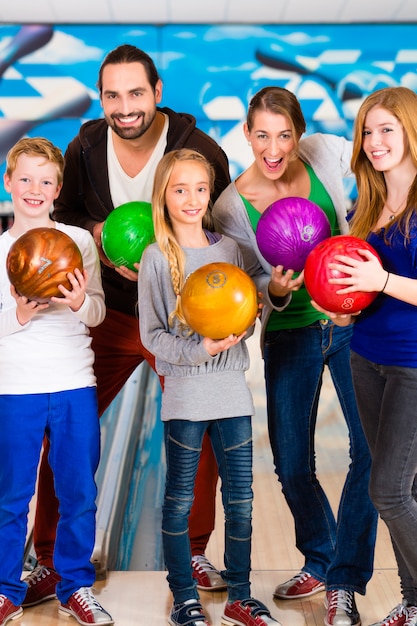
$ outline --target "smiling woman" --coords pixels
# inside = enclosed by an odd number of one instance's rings
[[[362,429],[354,397],[349,361],[352,327],[341,328],[334,326],[327,316],[313,308],[301,274],[297,274],[294,267],[272,266],[263,258],[256,239],[256,231],[270,204],[291,196],[305,198],[319,206],[327,217],[332,235],[347,232],[343,177],[350,174],[351,143],[340,137],[322,134],[302,138],[306,125],[300,104],[292,91],[269,85],[256,93],[250,101],[244,131],[246,139],[251,143],[254,161],[221,195],[214,205],[213,214],[222,231],[238,241],[244,256],[244,266],[258,285],[258,290],[269,295],[271,302],[265,302],[262,314],[261,346],[264,359],[268,414],[268,428],[275,469],[295,522],[297,546],[304,558],[301,572],[275,587],[274,596],[283,600],[307,597],[326,590],[326,626],[349,623],[354,626],[361,623],[354,592],[363,594],[372,572],[377,517],[368,494],[370,455]],[[341,403],[349,434],[351,464],[347,472],[337,523],[329,501],[316,473],[315,431],[321,382],[325,366],[329,368]],[[291,295],[291,301],[284,310],[277,312],[275,307]]]

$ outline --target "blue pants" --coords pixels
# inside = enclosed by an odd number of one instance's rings
[[[350,366],[350,341],[352,329],[337,327],[326,319],[307,327],[267,333],[264,352],[269,433],[276,471],[286,500],[294,517],[297,546],[305,558],[304,570],[325,583],[328,590],[342,589],[363,594],[373,571],[374,548],[376,535],[377,515],[368,493],[368,486],[371,461],[369,450],[362,428],[356,404]],[[342,492],[336,520],[326,495],[316,475],[315,434],[319,398],[325,364],[329,368],[348,429],[351,461]]]
[[[61,602],[66,602],[70,595],[82,586],[91,586],[95,579],[95,570],[90,561],[95,541],[96,486],[94,476],[98,465],[100,449],[100,436],[95,387],[47,394],[19,395],[0,395],[0,594],[4,594],[18,607],[26,596],[27,586],[21,579],[24,550],[27,531],[27,518],[30,501],[35,491],[38,462],[45,432],[50,441],[49,462],[54,473],[55,489],[60,505],[59,510],[60,516],[54,555],[54,565],[62,580],[57,586],[57,596]]]
[[[232,602],[250,597],[250,565],[252,522],[252,441],[251,418],[246,416],[199,422],[194,422],[183,420],[171,420],[164,423],[164,429],[167,469],[165,495],[163,509],[162,528],[165,563],[168,571],[167,579],[176,605],[188,599],[199,597],[195,581],[192,576],[190,543],[188,531],[188,519],[194,495],[194,483],[200,455],[204,433],[208,431],[218,466],[221,480],[221,490],[225,516],[225,569],[223,575],[228,587],[228,599]]]
[[[417,605],[417,491],[416,487],[417,465],[417,421],[416,417],[417,395],[417,369],[408,367],[377,365],[352,352],[351,359],[353,376],[359,411],[372,456],[372,466],[370,478],[370,494],[375,506],[389,529],[397,561],[403,596],[411,605]]]

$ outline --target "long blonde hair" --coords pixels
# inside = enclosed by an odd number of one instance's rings
[[[409,149],[413,163],[417,168],[417,94],[405,87],[388,87],[376,91],[368,96],[361,105],[354,124],[353,148],[351,163],[351,168],[356,177],[358,192],[358,196],[351,224],[351,234],[360,238],[365,239],[372,230],[379,217],[387,198],[387,191],[384,173],[375,170],[362,148],[364,127],[367,114],[373,107],[381,107],[396,117],[402,125],[405,133],[405,147]],[[397,224],[405,238],[409,238],[410,220],[417,207],[417,176],[410,187],[405,210],[390,225]]]
[[[187,327],[182,311],[180,294],[185,281],[185,255],[175,236],[166,203],[166,191],[175,164],[180,161],[198,161],[206,170],[209,178],[210,194],[214,188],[214,169],[202,154],[194,150],[184,148],[166,153],[157,166],[154,179],[152,198],[152,211],[156,241],[168,261],[173,288],[177,298],[175,310],[169,316],[169,325],[172,326],[176,317],[183,327]],[[202,227],[208,230],[213,230],[213,221],[210,201],[208,209],[203,218]]]

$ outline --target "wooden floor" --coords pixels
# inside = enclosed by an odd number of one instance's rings
[[[293,521],[280,490],[273,468],[266,427],[262,364],[259,356],[256,336],[250,342],[253,362],[248,378],[254,395],[257,413],[254,423],[254,502],[252,572],[252,594],[269,606],[273,616],[284,626],[322,626],[325,613],[323,602],[324,593],[315,595],[311,599],[286,601],[272,599],[274,587],[298,572],[304,561],[295,547]],[[95,586],[98,599],[112,615],[117,626],[166,626],[171,602],[171,596],[165,578],[165,572],[157,571],[122,572],[111,571],[105,581],[98,581]],[[347,434],[338,403],[326,372],[317,428],[317,461],[320,478],[335,510],[340,496],[341,487],[348,464],[347,445]],[[367,626],[384,617],[401,599],[395,562],[386,527],[379,523],[374,574],[368,586],[366,596],[356,596],[363,626]],[[26,609],[22,618],[12,623],[16,626],[76,626],[74,618],[58,615],[58,602],[54,600],[37,607]],[[223,567],[223,519],[219,497],[217,499],[217,527],[208,547],[207,556],[219,567]],[[213,626],[220,626],[223,607],[226,600],[226,592],[209,593],[201,591],[201,600]]]

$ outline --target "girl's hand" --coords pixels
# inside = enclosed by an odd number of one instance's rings
[[[274,297],[284,297],[293,291],[298,291],[303,282],[304,272],[302,271],[297,278],[293,278],[294,270],[290,269],[285,271],[283,265],[279,265],[272,268],[271,279],[268,287],[270,294]]]
[[[220,353],[227,350],[231,347],[239,343],[243,338],[246,334],[246,331],[241,334],[237,336],[232,334],[225,338],[220,340],[214,340],[207,337],[203,338],[203,343],[207,351],[211,356],[215,356]]]
[[[38,312],[49,307],[49,303],[39,303],[35,301],[28,300],[28,298],[24,296],[19,295],[16,291],[15,287],[11,284],[10,290],[12,297],[15,299],[17,307],[16,308],[16,314],[19,324],[23,326],[29,322]]]
[[[344,255],[337,255],[333,258],[336,262],[329,263],[329,268],[335,270],[342,272],[348,276],[338,278],[329,278],[329,283],[337,285],[347,285],[343,288],[339,289],[336,293],[343,294],[359,291],[366,292],[378,292],[382,291],[385,285],[387,274],[374,254],[366,249],[358,250],[359,254],[364,257],[364,260],[357,260]]]
[[[52,297],[51,302],[68,305],[71,310],[75,312],[79,310],[84,302],[88,278],[87,272],[85,269],[81,272],[77,267],[72,274],[70,271],[67,276],[72,286],[72,291],[65,288],[62,284],[58,285],[58,289],[63,295],[63,297]]]
[[[353,314],[344,314],[331,312],[326,310],[321,307],[312,299],[311,305],[317,310],[323,313],[327,316],[333,321],[335,325],[342,326],[346,326],[350,325],[353,321]],[[354,314],[358,316],[360,312]]]

